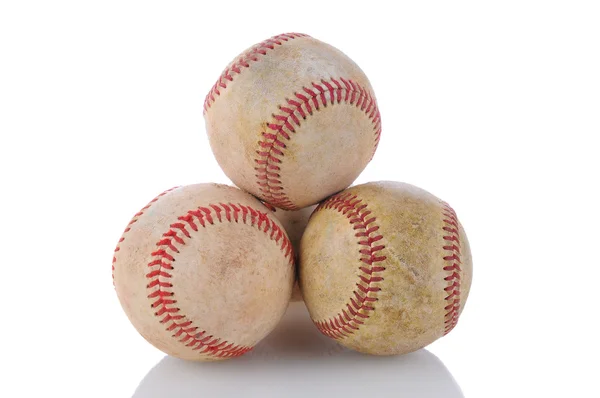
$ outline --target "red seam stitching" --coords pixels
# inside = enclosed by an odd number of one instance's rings
[[[188,211],[185,215],[178,217],[178,222],[171,224],[169,229],[156,244],[157,250],[152,253],[153,260],[148,264],[150,271],[146,276],[149,280],[147,288],[151,290],[147,298],[153,300],[151,305],[155,310],[155,316],[161,317],[160,323],[165,325],[167,331],[173,331],[173,336],[186,346],[205,354],[220,358],[236,357],[250,351],[252,347],[236,345],[207,334],[205,330],[199,331],[197,326],[193,326],[193,322],[184,315],[178,314],[181,310],[174,305],[178,303],[172,290],[173,286],[169,281],[176,255],[180,249],[191,236],[190,230],[197,231],[199,227],[207,228],[207,224],[230,222],[240,222],[251,225],[264,233],[277,244],[291,264],[293,260],[293,251],[291,243],[281,228],[266,214],[251,207],[240,204],[226,203],[218,203]]]
[[[311,82],[311,88],[303,87],[301,91],[294,93],[292,99],[286,99],[286,104],[278,107],[280,113],[272,115],[272,120],[266,124],[266,131],[261,133],[264,139],[258,141],[257,155],[255,159],[256,181],[264,199],[275,206],[290,210],[299,209],[286,195],[279,173],[286,146],[285,141],[289,141],[297,128],[301,126],[301,120],[327,106],[344,103],[352,105],[363,111],[372,122],[374,135],[374,146],[371,158],[373,157],[379,143],[381,132],[381,122],[380,113],[374,97],[368,90],[350,79],[339,78],[339,79],[332,78],[327,81],[323,79],[319,82]]]
[[[446,264],[443,269],[448,274],[444,279],[448,284],[444,290],[448,295],[444,298],[448,302],[445,308],[446,312],[444,316],[444,335],[448,334],[456,325],[458,321],[459,315],[461,292],[461,248],[459,232],[458,221],[455,211],[445,202],[442,202],[443,210],[443,218],[444,244],[443,248],[445,252],[443,259]]]
[[[258,62],[261,56],[266,55],[268,51],[272,50],[290,40],[303,37],[311,37],[301,33],[285,33],[270,38],[253,46],[248,50],[240,55],[233,63],[224,70],[219,78],[213,86],[207,95],[204,102],[204,114],[209,109],[216,100],[216,97],[220,96],[222,89],[226,89],[228,84],[233,81],[236,74],[241,74],[243,70],[249,68],[252,62]]]
[[[174,190],[180,187],[177,186],[167,190],[163,192],[153,199],[144,207],[137,213],[134,216],[128,224],[123,233],[114,251],[112,263],[112,271],[113,287],[114,285],[114,274],[116,259],[116,254],[120,249],[120,245],[125,239],[125,234],[130,230],[132,225],[142,216],[147,209],[161,197]]]
[[[386,268],[377,264],[387,259],[387,257],[378,253],[386,247],[382,242],[383,236],[378,232],[379,226],[375,224],[376,218],[364,203],[357,196],[350,193],[341,193],[331,197],[319,205],[315,211],[319,211],[323,209],[333,209],[344,215],[349,221],[356,233],[361,256],[359,260],[363,265],[359,267],[363,274],[359,276],[359,280],[356,284],[357,288],[353,292],[345,308],[333,318],[321,321],[314,321],[317,328],[324,334],[335,339],[340,339],[354,333],[369,317],[369,312],[375,310],[374,303],[378,300],[377,295],[381,288],[372,284],[384,280],[381,274]]]

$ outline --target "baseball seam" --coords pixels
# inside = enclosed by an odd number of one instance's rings
[[[220,358],[236,357],[250,351],[252,347],[237,345],[216,337],[204,330],[200,331],[198,326],[194,326],[192,321],[180,313],[180,309],[175,306],[177,302],[172,284],[169,280],[172,276],[173,265],[180,246],[185,245],[185,240],[191,238],[190,229],[198,232],[199,226],[206,228],[208,224],[213,225],[217,222],[240,222],[251,225],[264,233],[273,241],[280,245],[280,249],[291,264],[293,260],[292,246],[285,233],[267,214],[242,204],[224,203],[218,203],[188,211],[186,215],[178,217],[178,222],[171,224],[169,229],[156,244],[157,250],[151,253],[153,259],[148,265],[150,270],[146,277],[150,280],[146,288],[150,291],[147,298],[154,300],[151,305],[161,324],[165,324],[167,331],[173,332],[172,336],[187,347],[200,353]]]
[[[373,146],[372,157],[377,149],[381,132],[381,122],[380,113],[374,95],[364,87],[350,79],[332,77],[328,80],[323,79],[319,82],[312,82],[310,87],[303,86],[301,91],[293,93],[292,99],[286,99],[286,104],[278,106],[279,112],[272,115],[271,121],[266,124],[266,132],[262,132],[263,139],[258,141],[257,157],[255,158],[257,183],[264,199],[275,206],[291,210],[299,208],[286,196],[279,172],[284,152],[287,147],[285,141],[290,141],[292,136],[301,125],[301,119],[305,120],[309,116],[329,105],[346,104],[352,105],[364,112],[373,123],[374,142]]]
[[[381,288],[372,284],[384,281],[381,273],[387,269],[379,264],[388,258],[379,252],[385,248],[381,241],[384,237],[379,231],[379,226],[375,224],[376,218],[361,199],[350,193],[341,193],[328,199],[320,205],[315,212],[324,209],[333,209],[346,216],[356,232],[355,237],[359,238],[358,245],[362,248],[358,251],[362,256],[359,260],[366,265],[359,266],[361,274],[354,290],[345,309],[330,319],[314,322],[318,329],[324,334],[335,339],[341,339],[355,333],[370,315],[368,314],[375,310],[374,303],[378,300],[377,295]]]
[[[163,192],[153,199],[144,207],[137,213],[136,213],[128,224],[118,242],[113,254],[112,267],[112,271],[113,287],[114,285],[114,275],[116,259],[116,254],[120,249],[120,245],[125,239],[125,234],[130,231],[131,227],[144,213],[150,207],[163,196],[175,189],[180,188],[177,186],[167,190]]]
[[[216,97],[221,95],[221,91],[227,88],[228,82],[233,82],[235,74],[239,75],[246,69],[250,67],[252,62],[258,62],[260,55],[266,55],[268,51],[273,50],[278,46],[282,45],[290,40],[303,37],[311,37],[301,33],[285,33],[270,38],[251,47],[250,49],[243,53],[226,68],[211,89],[207,95],[204,102],[204,112],[205,114],[216,100]]]
[[[446,202],[442,202],[443,211],[442,209],[443,218],[444,244],[443,248],[445,252],[443,259],[446,264],[442,269],[448,273],[444,279],[447,283],[447,287],[443,288],[448,295],[445,298],[448,304],[444,308],[446,312],[444,318],[444,335],[448,334],[456,325],[458,321],[459,315],[461,292],[461,248],[458,219],[455,212]]]

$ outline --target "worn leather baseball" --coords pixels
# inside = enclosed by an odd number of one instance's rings
[[[271,207],[271,209],[286,231],[294,249],[295,259],[297,264],[301,238],[310,217],[310,216],[316,207],[316,205],[297,210],[284,210]],[[300,288],[296,279],[292,292],[291,302],[303,301]]]
[[[424,190],[411,185],[395,182],[377,182],[352,187],[333,196],[321,203],[310,219],[301,241],[299,269],[300,283],[304,299],[313,320],[321,332],[348,347],[369,354],[386,355],[407,353],[426,346],[453,329],[463,309],[470,289],[472,276],[472,260],[468,241],[463,229],[450,206]]]
[[[303,34],[289,33],[273,37],[251,47],[230,63],[207,95],[204,105],[204,113],[209,140],[216,159],[225,173],[236,185],[275,206],[285,209],[296,209],[315,204],[326,197],[347,187],[354,181],[373,156],[379,140],[381,129],[380,116],[373,90],[363,71],[346,55],[330,45]]]
[[[134,216],[118,243],[113,260],[113,277],[117,295],[126,314],[139,333],[152,344],[169,355],[191,360],[217,360],[239,356],[248,351],[274,328],[284,313],[290,299],[294,275],[293,257],[291,244],[281,224],[266,207],[255,198],[235,188],[216,184],[197,184],[171,189],[161,194]]]

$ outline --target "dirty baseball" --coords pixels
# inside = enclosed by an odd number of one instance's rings
[[[426,191],[411,185],[394,182],[377,182],[352,187],[333,196],[321,203],[310,219],[301,243],[299,269],[300,281],[303,297],[313,320],[321,332],[348,347],[361,352],[380,355],[403,354],[422,348],[451,331],[456,325],[468,297],[472,276],[472,263],[470,250],[466,235],[453,209],[447,204]]]
[[[334,47],[304,34],[290,33],[273,37],[251,47],[233,60],[225,69],[206,97],[204,105],[204,114],[210,145],[219,164],[227,176],[238,186],[272,205],[284,209],[298,209],[314,204],[351,184],[370,161],[377,147],[381,131],[380,113],[371,84],[362,70],[346,55]]]
[[[190,360],[218,360],[239,356],[250,350],[274,328],[286,310],[294,281],[294,270],[291,244],[281,224],[260,201],[236,188],[215,184],[195,184],[176,188],[163,192],[133,217],[120,240],[113,257],[113,275],[116,292],[126,314],[139,333],[149,342],[167,354]]]

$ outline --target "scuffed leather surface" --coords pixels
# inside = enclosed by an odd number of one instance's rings
[[[323,79],[338,78],[350,79],[367,89],[374,98],[372,87],[362,70],[349,58],[336,48],[310,37],[302,37],[291,40],[271,50],[234,77],[220,93],[205,114],[206,126],[211,147],[219,164],[227,176],[239,187],[276,206],[285,207],[272,201],[260,191],[256,175],[256,159],[260,141],[264,139],[262,133],[271,132],[266,126],[273,121],[273,115],[297,92],[303,92],[303,87],[313,88],[312,82],[320,83]],[[279,148],[284,152],[278,173],[285,193],[297,209],[314,204],[328,196],[349,186],[365,167],[373,154],[375,140],[372,121],[366,116],[364,110],[343,102],[316,110],[304,119],[297,114],[302,124],[296,128],[289,141],[285,140],[286,148]]]
[[[443,335],[445,326],[448,282],[444,279],[450,274],[443,268],[449,264],[443,258],[447,255],[444,226],[443,202],[429,193],[412,185],[395,182],[378,182],[355,186],[343,191],[357,196],[376,219],[372,225],[377,225],[382,236],[381,244],[386,247],[377,253],[387,258],[377,264],[386,267],[380,274],[385,280],[370,284],[382,289],[369,295],[378,298],[373,304],[374,310],[365,312],[370,316],[351,334],[338,340],[345,346],[366,353],[384,355],[408,353],[428,345]],[[358,252],[363,246],[359,245],[352,226],[345,215],[333,209],[317,209],[311,218],[301,241],[299,269],[300,283],[304,299],[313,320],[317,322],[333,319],[345,308],[363,272],[358,268],[365,265],[359,259],[365,256]],[[472,262],[469,243],[461,225],[459,231],[461,250],[461,273],[460,312],[463,308],[469,293],[472,277]]]
[[[249,223],[245,224],[241,220],[217,222],[198,228],[197,232],[190,230],[191,238],[185,240],[185,244],[178,246],[179,253],[172,253],[174,257],[172,277],[164,280],[172,283],[176,306],[200,331],[236,345],[252,347],[272,330],[283,315],[289,300],[294,280],[294,267],[276,242],[269,239],[269,235]],[[115,288],[123,309],[134,326],[145,339],[167,354],[189,360],[214,360],[218,358],[193,350],[173,335],[155,314],[156,309],[150,307],[153,299],[148,298],[148,265],[153,259],[152,255],[163,235],[179,217],[201,206],[206,207],[210,204],[231,203],[248,206],[268,215],[269,219],[282,227],[270,211],[256,199],[236,188],[215,184],[198,184],[177,188],[161,197],[146,210],[123,236],[116,257],[114,276]]]

